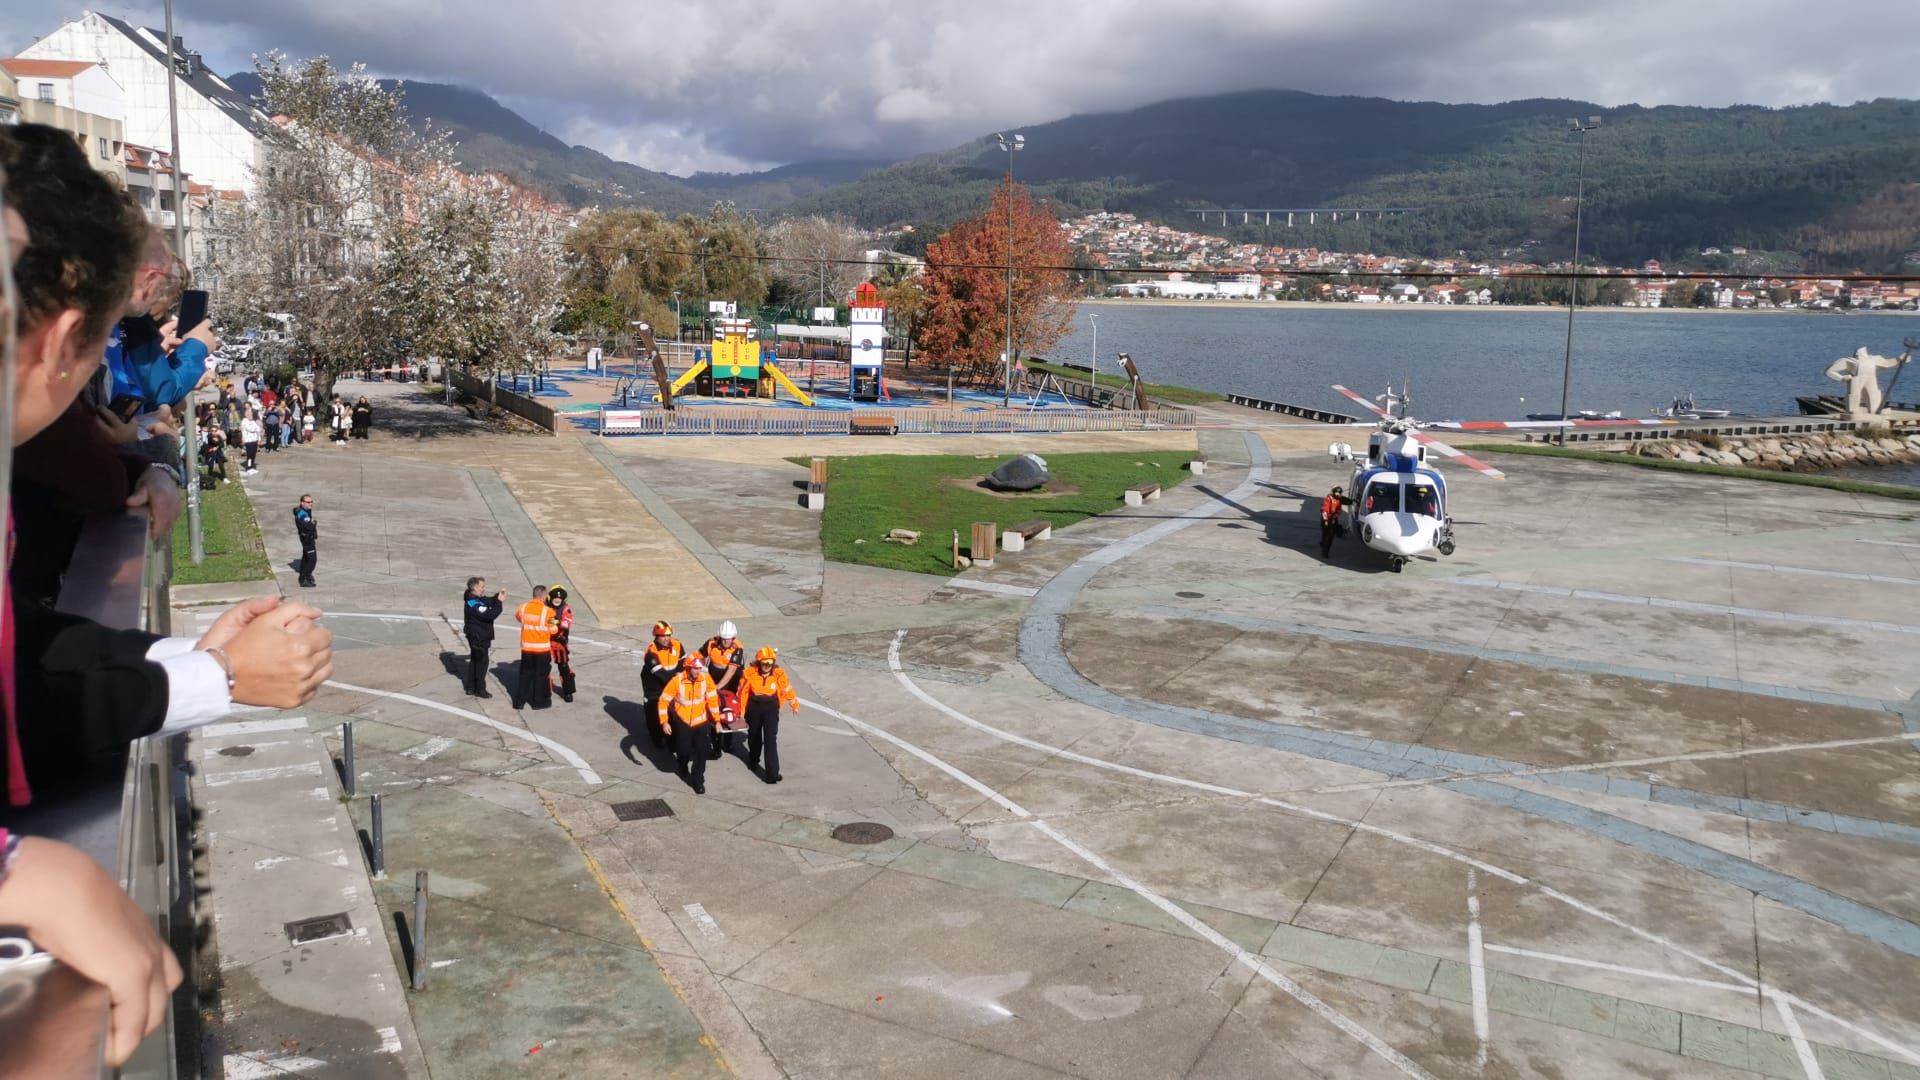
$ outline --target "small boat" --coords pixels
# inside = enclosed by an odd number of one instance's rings
[[[1698,406],[1692,392],[1673,398],[1672,404],[1665,410],[1655,410],[1655,416],[1676,419],[1722,419],[1731,416],[1731,409],[1705,408]]]
[[[1571,414],[1571,419],[1580,420],[1618,420],[1624,418],[1624,414],[1618,410],[1603,412],[1591,410],[1580,410]],[[1560,421],[1567,418],[1560,413],[1531,413],[1526,415],[1526,419],[1534,421]]]

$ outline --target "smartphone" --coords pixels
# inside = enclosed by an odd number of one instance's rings
[[[204,290],[186,289],[182,290],[180,307],[175,334],[183,338],[187,333],[206,320],[208,309],[208,293]]]
[[[116,397],[109,403],[108,408],[110,412],[119,417],[122,421],[131,422],[144,404],[144,399],[131,395],[121,395]]]

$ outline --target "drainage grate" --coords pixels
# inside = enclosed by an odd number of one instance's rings
[[[1205,598],[1205,594],[1199,592],[1189,591],[1179,591],[1175,593],[1176,597],[1186,599],[1198,599]]]
[[[247,746],[228,746],[217,751],[218,755],[232,757],[243,757],[252,755],[255,751],[255,747]]]
[[[285,923],[285,933],[292,944],[303,944],[349,934],[353,930],[348,914],[344,912],[335,914],[316,917]]]
[[[863,845],[876,844],[892,838],[895,834],[889,826],[874,822],[853,822],[840,825],[832,830],[831,835],[834,839],[848,844]]]
[[[612,804],[611,808],[619,821],[643,820],[673,816],[673,809],[663,799],[645,799]]]

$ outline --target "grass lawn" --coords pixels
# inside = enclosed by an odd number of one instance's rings
[[[959,530],[963,555],[968,552],[972,522],[993,520],[1001,528],[1036,518],[1048,518],[1056,529],[1123,506],[1124,490],[1149,479],[1169,489],[1189,477],[1184,466],[1194,455],[1189,451],[1044,454],[1052,480],[1041,492],[999,495],[978,486],[978,480],[1010,455],[894,456],[835,457],[829,460],[826,504],[821,523],[822,550],[829,560],[950,576],[952,531]],[[881,542],[888,531],[897,527],[921,532],[920,542],[912,546]]]
[[[191,561],[188,517],[184,510],[174,528],[172,537],[173,585],[262,580],[272,577],[249,499],[239,484],[221,484],[201,492],[201,513],[205,560],[197,566]]]
[[[1200,404],[1223,401],[1223,394],[1177,386],[1148,382],[1145,386],[1149,400],[1155,403],[1182,404]],[[1087,381],[1090,373],[1038,360],[1027,359],[1022,361],[1031,371]],[[1112,370],[1102,369],[1099,382],[1100,386],[1123,389],[1128,385],[1125,375],[1116,365]]]
[[[1634,456],[1623,453],[1595,451],[1536,444],[1498,443],[1460,445],[1461,450],[1476,454],[1497,453],[1553,457],[1600,462],[1707,475],[1820,488],[1844,492],[1909,500],[1920,500],[1920,488],[1826,476],[1815,473],[1792,473]]]

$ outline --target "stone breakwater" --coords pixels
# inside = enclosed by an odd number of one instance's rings
[[[1850,466],[1920,464],[1920,433],[1909,434],[1883,429],[1850,433],[1831,433],[1785,436],[1705,436],[1699,439],[1649,440],[1633,443],[1627,453],[1652,458],[1790,472],[1811,472]]]

